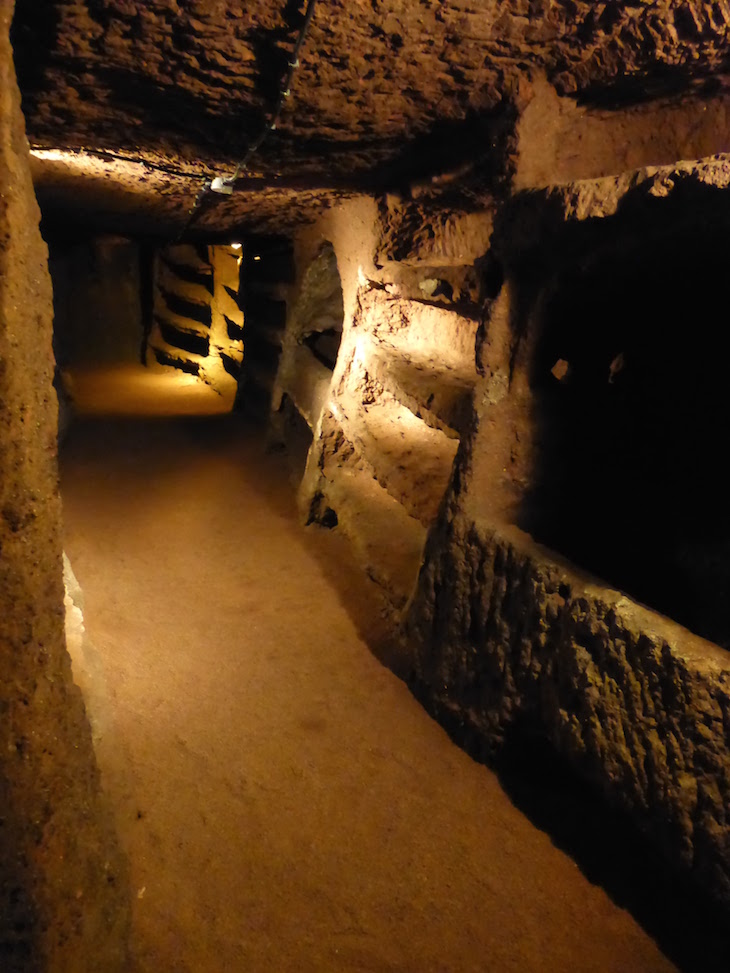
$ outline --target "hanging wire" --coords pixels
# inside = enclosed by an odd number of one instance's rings
[[[259,151],[269,134],[276,129],[286,102],[290,95],[295,74],[300,65],[299,55],[306,39],[313,17],[317,0],[308,0],[304,21],[294,48],[292,58],[288,63],[288,71],[272,115],[257,138],[251,143],[243,157],[237,164],[231,176],[217,176],[205,182],[198,193],[192,206],[189,211],[185,222],[174,242],[180,242],[195,221],[204,203],[211,193],[223,195],[231,195],[236,181],[248,167],[253,156]]]

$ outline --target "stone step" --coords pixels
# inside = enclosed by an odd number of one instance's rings
[[[478,322],[473,318],[462,315],[449,308],[409,299],[391,297],[379,290],[372,290],[361,296],[362,312],[362,329],[370,340],[386,344],[406,355],[447,365],[466,379],[475,377],[475,350]]]
[[[209,354],[210,346],[210,337],[208,333],[201,334],[198,330],[185,326],[181,326],[168,320],[165,316],[155,315],[154,318],[157,331],[165,343],[183,351],[200,355],[205,357]]]
[[[212,265],[209,259],[209,252],[206,245],[198,246],[188,244],[174,244],[165,248],[162,252],[162,259],[170,266],[184,267],[201,275],[207,275],[212,274]]]
[[[340,424],[344,435],[371,468],[374,478],[412,516],[427,526],[434,520],[450,479],[458,442],[419,418],[408,408],[389,395],[382,395],[373,402],[363,403],[350,394],[341,394],[333,405],[333,413]]]
[[[147,350],[147,359],[148,365],[172,366],[186,373],[198,375],[202,366],[207,362],[207,357],[184,351],[167,343],[159,334],[150,339]]]
[[[372,377],[415,415],[434,428],[440,430],[452,438],[459,438],[470,413],[470,403],[476,377],[475,368],[470,375],[464,368],[459,369],[453,364],[436,359],[433,355],[424,353],[415,348],[398,348],[386,342],[374,342],[365,359],[365,367]]]
[[[290,398],[311,429],[313,430],[319,418],[330,389],[332,374],[328,368],[320,362],[306,346],[298,345],[287,355],[286,364],[281,366],[277,379],[283,390]]]
[[[367,468],[353,467],[338,471],[334,480],[323,477],[324,503],[336,512],[338,526],[350,541],[356,558],[368,576],[384,589],[387,599],[394,608],[402,610],[413,592],[422,560],[426,529],[418,520],[408,515],[404,507],[376,482]]]
[[[171,288],[189,288],[194,295],[207,294],[209,300],[213,293],[214,284],[212,269],[195,268],[183,263],[177,263],[168,256],[165,250],[160,255],[158,267],[158,280],[165,282],[164,286]]]
[[[200,299],[194,298],[175,289],[169,289],[160,281],[157,289],[155,301],[155,311],[166,315],[171,314],[189,322],[189,327],[197,326],[210,328],[212,319],[211,300],[209,294],[204,300],[201,293]]]
[[[210,327],[206,325],[187,317],[182,316],[170,310],[162,298],[155,301],[153,316],[158,323],[162,319],[166,324],[179,330],[191,333],[201,337],[210,337]]]

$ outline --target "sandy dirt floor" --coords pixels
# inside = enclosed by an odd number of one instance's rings
[[[85,593],[85,626],[98,657],[89,703],[99,719],[98,758],[132,873],[134,946],[139,970],[145,973],[327,973],[333,971],[428,973],[667,973],[676,969],[647,934],[513,805],[494,774],[459,750],[413,699],[405,685],[377,661],[364,640],[369,596],[336,535],[297,523],[291,484],[283,457],[265,453],[260,436],[237,418],[95,419],[76,422],[62,453],[62,480],[68,556]]]
[[[130,363],[120,365],[77,367],[63,371],[64,388],[73,401],[77,410],[85,415],[144,416],[211,415],[229,413],[233,404],[232,395],[222,396],[195,376],[170,369],[153,369]]]

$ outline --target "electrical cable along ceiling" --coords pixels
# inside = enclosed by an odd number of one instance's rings
[[[168,234],[179,232],[199,191],[237,189],[213,207],[195,205],[197,229],[252,220],[261,230],[290,227],[342,193],[393,190],[469,165],[471,182],[488,193],[509,175],[515,125],[531,77],[542,73],[558,93],[609,110],[651,98],[725,90],[730,4],[682,0],[593,2],[558,0],[317,0],[317,5],[300,0],[152,0],[141,4],[110,0],[17,0],[13,41],[29,136],[36,153],[35,178],[42,201],[90,221],[112,220],[120,228],[163,226]]]
[[[246,171],[251,161],[262,146],[268,135],[276,129],[286,102],[291,95],[295,74],[300,65],[300,56],[314,13],[317,0],[309,0],[299,36],[288,64],[288,69],[284,83],[271,117],[264,126],[260,134],[251,144],[241,161],[237,164],[232,176],[215,176],[210,182],[205,184],[198,194],[177,239],[182,239],[192,226],[198,212],[203,205],[207,196],[211,193],[227,196],[233,193],[236,182],[242,173]]]

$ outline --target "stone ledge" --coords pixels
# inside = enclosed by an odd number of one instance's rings
[[[675,867],[686,872],[726,909],[730,905],[730,655],[676,624],[606,587],[540,546],[516,528],[477,523],[457,516],[436,549],[432,541],[406,629],[415,651],[415,677],[436,710],[454,713],[496,753],[510,725],[535,725],[564,757],[615,806],[623,809]]]

